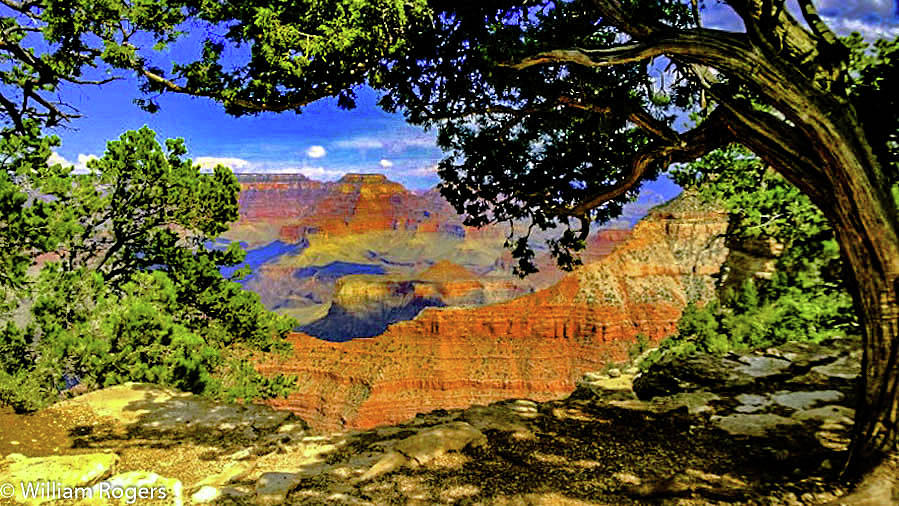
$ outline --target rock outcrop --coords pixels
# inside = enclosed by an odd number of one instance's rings
[[[541,403],[520,399],[421,414],[402,424],[368,430],[312,435],[286,420],[274,423],[253,439],[207,439],[191,429],[197,418],[190,415],[180,422],[171,418],[173,402],[197,403],[198,398],[146,385],[129,385],[98,391],[82,402],[61,402],[36,415],[63,423],[58,429],[75,438],[54,457],[33,456],[27,443],[17,453],[0,457],[0,484],[45,479],[98,491],[105,487],[141,488],[157,494],[149,504],[319,504],[352,505],[409,504],[721,504],[777,504],[793,506],[824,504],[895,504],[896,491],[884,486],[853,499],[838,476],[853,416],[851,382],[860,372],[858,340],[834,340],[819,344],[795,343],[739,354],[663,358],[635,378],[636,367],[585,374],[569,397]],[[218,422],[242,427],[274,414],[261,405],[248,410],[202,400]],[[46,436],[46,429],[20,435],[25,442]],[[169,431],[143,430],[164,419]],[[8,487],[0,489],[3,499],[17,499]],[[652,397],[644,388],[654,384]]]
[[[249,221],[297,218],[314,211],[314,203],[325,195],[326,189],[325,184],[310,179],[300,174],[236,174],[242,190],[239,196],[239,205],[241,220]]]
[[[636,226],[628,239],[601,261],[585,266],[553,287],[506,302],[473,308],[426,308],[413,320],[394,324],[377,337],[332,344],[298,332],[289,337],[295,349],[289,360],[261,365],[262,370],[297,374],[299,391],[287,399],[272,404],[292,411],[318,428],[368,427],[405,420],[420,412],[461,407],[515,397],[543,400],[562,397],[574,389],[576,379],[586,372],[623,357],[639,333],[657,341],[673,332],[683,307],[691,300],[702,301],[714,295],[713,274],[717,273],[726,253],[720,237],[726,226],[724,214],[695,210],[686,198],[653,212]]]
[[[856,393],[856,383],[861,371],[861,343],[856,339],[833,339],[819,344],[793,342],[763,350],[739,354],[731,353],[721,357],[701,354],[684,357],[664,357],[635,379],[633,389],[639,398],[654,401],[686,396],[706,396],[709,423],[735,436],[765,437],[786,428],[809,425],[818,430],[812,432],[822,445],[838,450],[845,449],[845,438],[851,426]]]
[[[528,284],[505,278],[477,276],[467,269],[448,261],[439,261],[421,273],[409,276],[393,275],[388,276],[358,275],[346,275],[336,281],[331,305],[326,316],[315,322],[299,327],[302,332],[330,341],[344,341],[361,337],[373,337],[386,331],[390,324],[412,319],[426,307],[442,307],[477,306],[506,300],[534,291]]]

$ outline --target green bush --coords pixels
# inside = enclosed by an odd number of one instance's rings
[[[181,157],[187,152],[180,140],[170,140],[161,146],[146,127],[110,142],[104,157],[89,162],[90,174],[73,175],[68,168],[45,166],[52,142],[39,143],[38,154],[10,152],[0,176],[0,206],[14,212],[22,241],[0,256],[0,264],[16,265],[14,276],[0,277],[4,297],[0,303],[0,401],[19,410],[33,410],[57,399],[66,388],[78,381],[90,390],[132,381],[160,384],[195,393],[233,400],[267,398],[286,395],[296,380],[287,376],[263,377],[251,365],[259,353],[289,351],[285,336],[295,322],[266,310],[257,295],[243,290],[237,282],[221,277],[221,265],[238,265],[245,254],[236,244],[222,251],[206,248],[237,216],[237,182],[228,169],[219,166],[209,175]],[[60,257],[26,273],[21,259],[28,253],[28,264],[42,251],[54,251]],[[26,202],[25,187],[41,192],[46,198]],[[29,143],[0,143],[0,151],[14,151]],[[54,239],[41,243],[27,236],[44,233]],[[16,157],[29,162],[8,163]]]
[[[771,279],[748,279],[739,288],[722,291],[718,299],[700,307],[691,303],[686,307],[678,324],[677,334],[661,343],[658,351],[650,355],[640,366],[645,369],[663,354],[682,356],[698,352],[721,354],[729,351],[769,347],[789,341],[820,341],[827,338],[859,333],[858,322],[852,300],[845,286],[844,266],[833,233],[822,213],[794,187],[741,147],[732,146],[715,152],[697,162],[673,169],[673,177],[679,184],[696,192],[705,200],[724,204],[729,213],[728,244],[758,239],[772,239],[784,245],[783,253],[776,261],[774,274]]]

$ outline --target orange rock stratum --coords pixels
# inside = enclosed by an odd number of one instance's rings
[[[506,302],[481,307],[427,308],[412,320],[393,324],[380,336],[341,343],[326,342],[298,332],[289,337],[295,351],[289,359],[261,364],[263,372],[280,371],[298,375],[298,391],[285,400],[273,401],[274,406],[291,410],[319,429],[364,428],[406,420],[418,413],[488,403],[507,398],[553,399],[570,394],[582,373],[599,369],[610,361],[624,359],[637,334],[642,333],[657,341],[673,332],[684,305],[691,300],[704,301],[715,293],[712,275],[718,272],[727,252],[720,237],[727,227],[724,214],[696,210],[689,200],[681,198],[653,212],[636,225],[629,238],[602,260],[581,267],[553,287]]]

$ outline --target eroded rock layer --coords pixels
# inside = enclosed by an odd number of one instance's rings
[[[279,371],[298,375],[298,392],[273,404],[290,410],[320,429],[363,428],[402,421],[422,412],[484,404],[506,398],[555,399],[574,390],[576,379],[586,371],[598,369],[606,363],[623,358],[639,333],[656,341],[672,333],[686,302],[706,300],[714,294],[712,275],[718,272],[727,252],[719,236],[727,228],[724,214],[698,210],[689,200],[682,198],[650,214],[633,229],[629,238],[601,260],[583,267],[552,287],[507,302],[472,308],[425,308],[414,320],[397,323],[375,338],[338,343],[325,342],[300,332],[290,336],[294,354],[287,360],[263,364],[263,371]]]

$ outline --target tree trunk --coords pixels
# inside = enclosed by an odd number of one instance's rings
[[[863,331],[863,347],[862,370],[859,385],[850,469],[856,472],[865,472],[865,467],[876,464],[885,454],[896,451],[899,432],[897,424],[899,401],[897,358],[899,360],[899,305],[897,299],[899,280],[895,270],[883,271],[877,268],[876,261],[854,262],[856,304],[860,311],[860,321]],[[874,237],[867,246],[875,248],[878,241],[885,241],[885,237]],[[837,233],[845,250],[844,237],[848,231],[842,230]]]
[[[896,455],[899,441],[899,362],[899,300],[899,225],[897,221],[897,207],[882,168],[869,149],[860,128],[842,129],[842,139],[827,139],[828,153],[820,153],[831,170],[825,170],[832,186],[833,201],[822,209],[829,215],[844,257],[853,274],[849,286],[858,308],[863,335],[862,373],[859,381],[855,423],[847,471],[856,478],[889,461],[886,457]],[[847,123],[856,127],[850,113]],[[830,124],[838,131],[835,122]]]
[[[899,433],[897,418],[899,411],[899,366],[899,304],[897,300],[899,281],[896,265],[899,255],[883,264],[877,260],[885,258],[879,255],[896,251],[895,232],[891,234],[886,229],[882,236],[860,237],[857,231],[847,229],[844,224],[838,224],[837,235],[854,274],[853,294],[860,312],[860,321],[863,333],[862,371],[858,387],[858,398],[850,461],[848,467],[851,473],[860,475],[879,463],[886,455],[896,452]]]
[[[851,271],[848,286],[855,300],[863,333],[862,373],[859,381],[855,421],[846,474],[858,478],[880,465],[896,460],[899,437],[899,303],[899,211],[891,192],[889,179],[867,140],[865,133],[851,104],[828,96],[797,92],[789,101],[803,114],[794,118],[795,128],[808,144],[796,148],[814,151],[818,160],[812,170],[786,166],[762,135],[753,142],[751,131],[739,139],[806,193],[825,214],[834,228],[843,257]]]

